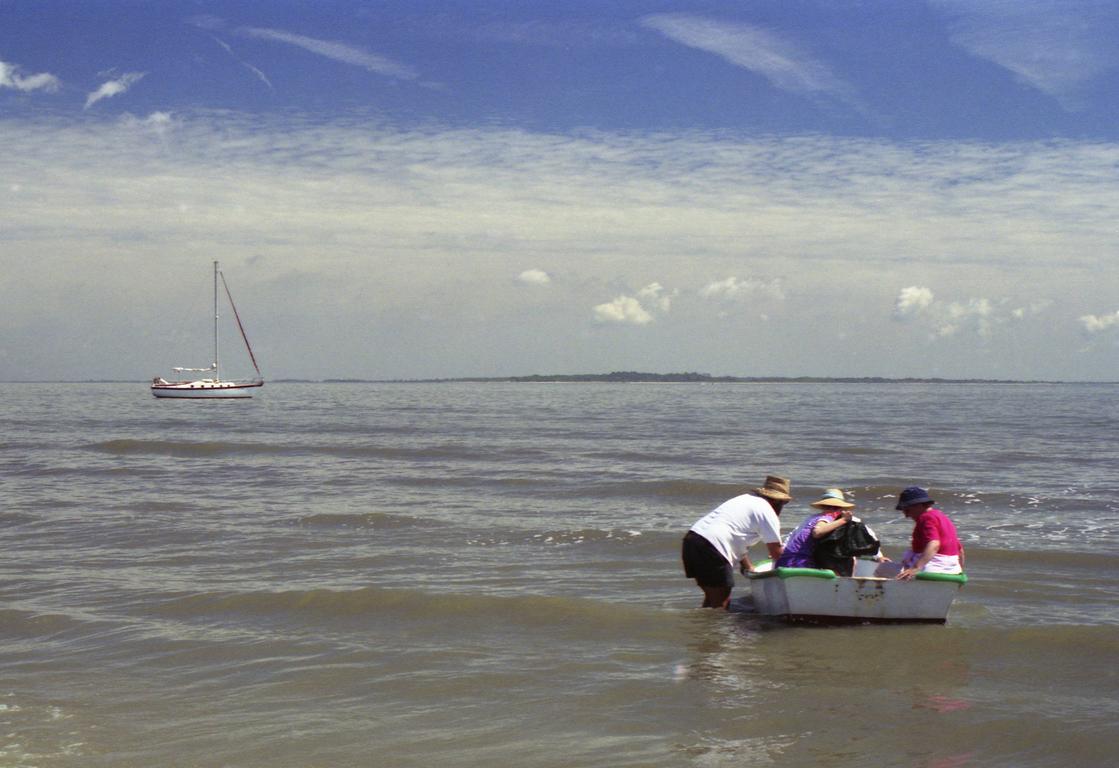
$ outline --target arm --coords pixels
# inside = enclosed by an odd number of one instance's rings
[[[766,545],[769,556],[774,563],[781,555],[783,551],[783,545],[779,542],[767,543]],[[754,566],[749,557],[745,552],[740,560],[740,571],[743,575],[754,571]]]
[[[927,565],[939,550],[940,544],[938,539],[929,541],[917,562],[910,568],[902,569],[896,578],[902,580],[910,580]]]
[[[847,524],[852,517],[852,513],[848,511],[843,513],[840,517],[830,521],[819,520],[812,529],[812,538],[817,539],[822,538],[833,531]]]

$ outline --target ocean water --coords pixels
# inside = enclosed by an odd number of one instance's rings
[[[151,399],[144,384],[2,384],[0,394],[0,767],[107,767],[526,766],[1108,766],[1119,756],[1119,393],[1115,385],[856,383],[674,384],[291,384],[270,384],[252,401],[176,402]],[[680,571],[679,538],[699,516],[774,472],[792,477],[795,498],[782,515],[787,533],[825,486],[845,487],[892,554],[904,549],[912,525],[891,508],[901,486],[925,484],[961,531],[970,577],[944,626],[789,627],[752,614],[744,581],[731,612],[701,610],[701,593]]]

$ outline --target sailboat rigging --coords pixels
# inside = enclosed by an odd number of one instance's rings
[[[263,378],[223,274],[220,270],[218,261],[214,261],[214,323],[213,336],[214,352],[212,364],[205,368],[172,367],[175,374],[192,373],[212,373],[212,377],[169,381],[158,376],[153,379],[150,389],[153,395],[158,398],[207,399],[251,398],[254,389],[264,386]],[[253,380],[224,380],[220,379],[218,321],[219,313],[218,283],[220,279],[242,338],[257,375]]]

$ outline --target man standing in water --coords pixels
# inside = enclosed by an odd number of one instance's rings
[[[770,557],[775,561],[782,553],[779,515],[784,505],[791,500],[789,479],[771,475],[767,477],[763,486],[726,501],[693,525],[682,541],[682,557],[686,576],[694,579],[704,593],[703,607],[727,608],[734,583],[734,567],[737,563],[744,574],[755,569],[747,554],[748,547],[760,541],[765,543]]]

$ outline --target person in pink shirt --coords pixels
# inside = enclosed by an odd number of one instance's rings
[[[934,501],[922,487],[912,486],[901,491],[896,508],[913,521],[914,525],[910,549],[902,556],[902,568],[897,577],[901,580],[911,580],[918,572],[947,573],[958,574],[963,572],[964,560],[964,550],[959,541],[954,524],[942,511],[933,507]]]

